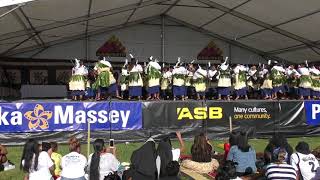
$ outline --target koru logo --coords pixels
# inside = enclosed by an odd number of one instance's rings
[[[29,120],[28,126],[30,130],[40,128],[41,130],[48,129],[49,127],[48,120],[50,120],[52,116],[52,111],[45,111],[43,106],[39,104],[38,104],[34,107],[33,111],[27,111],[24,115],[25,118]]]

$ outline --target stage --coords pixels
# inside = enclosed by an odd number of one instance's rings
[[[151,136],[155,138],[170,134],[178,130],[182,132],[184,138],[192,138],[196,134],[200,132],[206,132],[211,139],[228,137],[229,129],[236,130],[245,129],[249,134],[251,138],[260,138],[267,137],[276,132],[280,132],[284,133],[288,136],[311,136],[320,134],[318,125],[320,109],[320,101],[281,100],[277,101],[263,100],[214,101],[216,100],[200,101],[191,100],[181,101],[125,101],[114,99],[103,101],[72,101],[68,99],[25,99],[4,102],[0,102],[0,143],[11,144],[17,144],[25,142],[25,139],[32,137],[40,140],[54,140],[60,142],[66,142],[69,136],[76,135],[85,141],[90,130],[91,138],[102,137],[106,139],[114,138],[118,141],[142,141]]]

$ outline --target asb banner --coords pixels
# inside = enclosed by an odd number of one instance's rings
[[[142,107],[141,103],[129,102],[112,102],[108,103],[98,102],[61,103],[60,103],[57,102],[53,103],[0,103],[0,132],[23,132],[46,131],[63,131],[86,130],[90,122],[90,130],[125,130],[142,129]]]
[[[306,115],[306,120],[308,125],[320,125],[320,101],[305,101],[304,103]]]
[[[222,102],[214,101],[208,101],[204,102],[198,101],[186,101],[182,102],[152,102],[144,103],[143,113],[144,121],[144,128],[161,127],[175,128],[188,127],[196,127],[204,125],[207,127],[220,127],[229,128],[229,118],[231,118],[234,126],[241,127],[254,127],[257,131],[264,132],[274,131],[276,126],[278,130],[283,128],[287,130],[289,125],[291,128],[295,127],[301,123],[300,121],[304,119],[303,102],[297,101],[237,101],[233,102],[221,101]]]

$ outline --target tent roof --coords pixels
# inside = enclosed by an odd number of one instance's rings
[[[170,20],[219,39],[267,57],[272,57],[294,62],[301,62],[307,59],[313,61],[320,61],[320,34],[318,30],[320,26],[320,0],[314,0],[303,1],[297,0],[182,0],[60,0],[35,0],[24,5],[12,12],[2,17],[1,16],[15,6],[0,8],[0,56],[12,56],[37,49],[42,51],[53,45],[101,33],[152,20],[162,15],[166,15]]]

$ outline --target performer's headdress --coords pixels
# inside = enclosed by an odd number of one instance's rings
[[[110,62],[106,60],[105,56],[103,59],[104,60],[102,60],[99,62],[111,68],[112,66]]]

